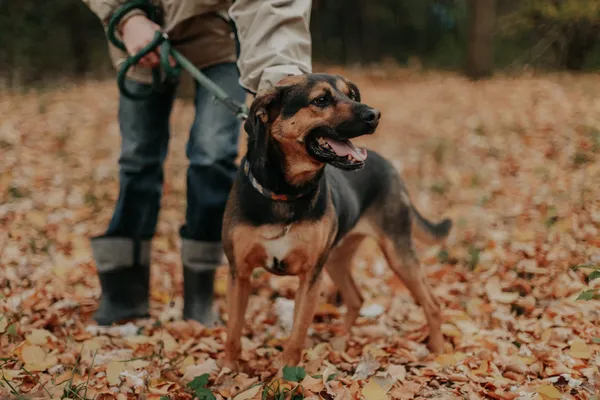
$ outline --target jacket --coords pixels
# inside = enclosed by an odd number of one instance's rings
[[[253,93],[269,88],[286,76],[303,74],[312,72],[310,25],[311,0],[235,0],[232,4],[232,0],[149,0],[161,10],[162,18],[162,29],[169,37],[174,47],[200,69],[223,62],[236,62],[240,73],[240,86]],[[105,30],[112,15],[127,0],[81,0],[100,18]],[[144,82],[151,82],[151,71],[146,68],[131,68],[129,78]],[[117,69],[128,55],[109,42],[109,51],[114,65]],[[240,47],[238,56],[231,21],[235,23]],[[122,18],[121,25],[130,17],[143,11],[133,10]]]

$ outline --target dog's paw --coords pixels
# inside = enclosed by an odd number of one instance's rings
[[[434,334],[430,335],[428,342],[428,347],[430,351],[436,354],[443,354],[445,351],[445,341],[443,336],[440,331],[440,333],[438,334]]]
[[[221,369],[222,368],[226,368],[234,372],[240,372],[241,370],[240,364],[239,364],[238,360],[225,358],[225,360],[224,358],[220,364]]]
[[[274,362],[274,365],[278,370],[286,366],[296,366],[300,363],[302,354],[302,350],[287,349],[277,357]]]

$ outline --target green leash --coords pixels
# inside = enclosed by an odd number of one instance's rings
[[[227,93],[207,77],[179,52],[172,47],[168,37],[165,33],[157,31],[152,41],[133,56],[128,57],[118,72],[117,81],[119,89],[124,96],[134,100],[139,100],[147,98],[155,91],[159,91],[166,81],[178,78],[182,67],[189,72],[198,83],[213,94],[215,98],[223,104],[235,114],[238,119],[245,120],[248,115],[248,109],[246,105],[237,102],[229,97]],[[152,69],[153,82],[151,90],[145,93],[133,94],[125,87],[125,79],[130,68],[138,63],[145,56],[159,47],[160,45],[160,65]],[[142,10],[151,21],[157,22],[157,13],[155,7],[145,0],[133,0],[120,7],[112,16],[107,27],[107,36],[112,43],[121,50],[126,51],[123,42],[116,37],[116,29],[124,15],[130,11],[136,9]],[[169,54],[176,60],[176,66],[172,67],[169,62]],[[161,68],[165,75],[165,82],[161,80]]]

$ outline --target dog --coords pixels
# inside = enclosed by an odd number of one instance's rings
[[[424,311],[430,332],[428,343],[433,352],[443,352],[444,340],[441,330],[440,306],[426,281],[413,247],[412,237],[431,243],[444,241],[453,225],[449,218],[435,224],[422,216],[412,203],[404,183],[391,163],[375,151],[358,148],[350,139],[374,133],[380,121],[380,111],[363,104],[358,87],[353,82],[337,75],[321,74],[286,77],[274,87],[258,94],[252,102],[244,128],[248,135],[247,150],[229,196],[223,219],[222,240],[229,267],[227,299],[227,333],[224,366],[237,370],[241,347],[240,338],[251,287],[251,276],[254,269],[263,268],[277,275],[297,275],[300,282],[295,298],[294,322],[292,332],[275,366],[296,365],[300,362],[308,329],[313,319],[319,296],[319,285],[324,267],[338,288],[347,309],[344,319],[344,328],[349,331],[358,316],[363,300],[348,267],[361,241],[370,236],[376,239],[393,271],[405,284]]]

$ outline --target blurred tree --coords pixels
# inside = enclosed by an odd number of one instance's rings
[[[492,75],[494,64],[494,42],[493,44],[496,18],[496,0],[468,0],[469,18],[469,29],[467,46],[466,75],[474,80]]]
[[[357,0],[313,0],[313,10],[311,16],[311,29],[313,37],[313,52],[316,60],[331,63],[356,64],[366,64],[379,62],[384,58],[392,58],[404,63],[411,56],[425,57],[435,51],[446,35],[455,39],[459,29],[456,10],[461,9],[463,0],[375,0],[371,1]]]
[[[106,45],[102,28],[98,20],[80,0],[55,0],[51,2],[43,2],[32,0],[7,1],[0,3],[0,80],[4,80],[7,86],[19,86],[35,84],[51,79],[87,75],[91,73],[105,73],[111,68],[106,53]]]
[[[600,0],[521,0],[515,11],[502,18],[501,23],[503,33],[519,37],[534,34],[541,40],[548,43],[547,48],[553,50],[557,66],[571,70],[581,70],[587,58],[600,37]]]
[[[588,57],[597,38],[600,22],[598,0],[328,0],[313,0],[311,27],[313,38],[313,60],[318,63],[353,65],[375,64],[390,59],[404,64],[412,57],[417,57],[425,67],[464,69],[465,59],[469,60],[469,72],[474,75],[486,75],[491,71],[493,58],[498,68],[515,60],[517,54],[536,57],[530,49],[534,36],[547,41],[535,53],[553,50],[557,65],[578,70]],[[79,0],[56,0],[50,1],[28,0],[10,1],[0,0],[0,86],[29,86],[74,77],[114,78],[114,72],[108,57],[106,41],[102,27],[96,16]],[[509,16],[501,20],[506,31],[514,35],[495,37],[492,44],[494,14]],[[484,12],[476,18],[468,18],[470,12]],[[497,10],[489,7],[490,2],[497,3]]]

